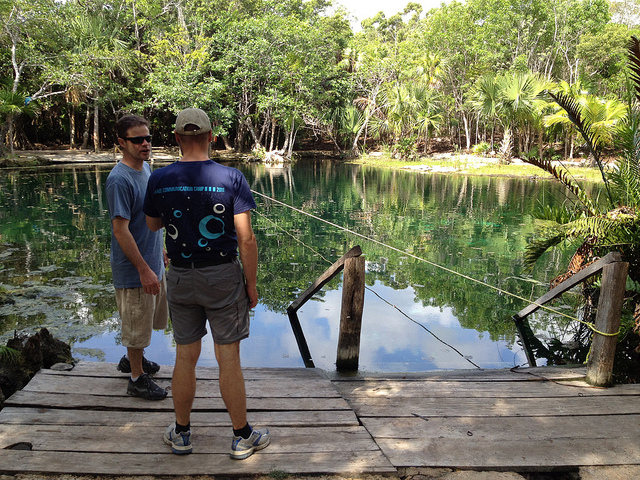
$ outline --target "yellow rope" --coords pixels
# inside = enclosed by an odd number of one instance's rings
[[[551,308],[544,305],[533,302],[525,298],[484,282],[460,273],[448,268],[402,250],[344,227],[275,199],[269,196],[254,190],[250,190],[254,193],[277,204],[281,205],[302,214],[363,239],[379,245],[448,272],[489,288],[493,289],[501,293],[531,304],[548,311],[567,318],[584,324],[593,331],[604,336],[616,336],[621,332],[609,333],[602,332],[596,329],[594,324],[590,322],[586,322],[577,318]]]

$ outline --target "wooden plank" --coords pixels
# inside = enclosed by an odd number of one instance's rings
[[[35,452],[15,450],[0,450],[0,472],[5,474],[28,473],[110,475],[154,475],[165,476],[204,475],[268,475],[274,472],[281,472],[289,474],[355,474],[370,473],[391,474],[397,472],[380,451],[358,452],[344,451],[288,454],[284,453],[270,454],[267,448],[242,461],[232,460],[228,454],[198,454],[196,450],[192,455],[177,456],[170,453],[162,454],[123,454],[67,452],[63,455],[57,452]]]
[[[78,410],[43,408],[5,407],[0,413],[0,425],[40,425],[117,426],[125,424],[132,424],[149,427],[165,427],[173,418],[173,412],[126,411],[115,415],[111,412],[92,410]],[[250,420],[253,424],[266,425],[270,427],[282,426],[293,427],[322,426],[359,426],[358,419],[351,410],[340,411],[336,410],[327,411],[319,410],[303,410],[301,411],[259,411],[250,413]],[[207,412],[195,410],[191,418],[193,425],[199,427],[228,426],[230,421],[227,412]]]
[[[67,376],[59,375],[55,376],[36,374],[22,391],[33,392],[61,393],[76,392],[90,392],[95,395],[120,397],[126,394],[128,378]],[[330,398],[339,396],[332,384],[327,379],[318,377],[311,379],[281,379],[277,381],[262,379],[244,381],[248,398],[257,397],[291,398],[296,397]],[[198,379],[196,385],[196,397],[220,398],[218,381],[214,381]],[[156,378],[156,383],[162,387],[168,389],[172,386],[169,380]]]
[[[429,418],[403,417],[394,419],[373,417],[362,419],[363,424],[375,439],[400,439],[421,441],[425,443],[446,439],[457,439],[467,441],[467,437],[472,437],[476,441],[489,445],[497,441],[512,441],[517,442],[521,439],[545,441],[566,438],[596,442],[604,438],[640,438],[640,415],[598,415],[543,417],[433,417]]]
[[[527,439],[525,435],[504,441],[482,442],[470,437],[466,439],[438,439],[427,443],[398,439],[378,439],[378,443],[384,453],[397,468],[416,467],[429,467],[482,470],[491,469],[524,471],[528,470],[549,471],[556,469],[573,469],[583,466],[610,465],[640,465],[640,439],[600,439],[596,442],[566,438],[544,441]]]
[[[245,367],[242,369],[245,380],[262,379],[304,379],[327,378],[324,371],[319,369],[289,368],[265,368]],[[117,363],[84,361],[80,361],[70,371],[62,371],[50,369],[41,369],[38,374],[62,376],[89,376],[106,377],[111,376],[119,378],[127,378],[129,374],[124,374],[116,369]],[[219,371],[217,367],[196,367],[196,375],[198,379],[207,380],[218,380],[219,376]],[[153,378],[170,379],[173,373],[173,365],[166,365],[162,364],[159,372]]]
[[[447,398],[464,396],[468,398],[507,397],[562,397],[585,396],[640,396],[640,384],[619,385],[611,388],[593,388],[583,381],[577,382],[525,382],[516,386],[508,382],[452,382],[442,381],[434,382],[427,380],[403,381],[389,380],[387,381],[345,382],[336,382],[335,387],[346,399],[353,399],[361,397],[383,398],[410,397],[426,398],[430,397]]]
[[[162,440],[166,425],[159,427],[150,427],[123,424],[119,426],[9,425],[3,426],[3,434],[0,438],[0,449],[6,449],[19,443],[26,443],[31,445],[33,451],[125,453],[168,453],[171,449]],[[340,452],[345,451],[358,452],[375,451],[380,450],[363,426],[345,427],[305,427],[297,428],[269,426],[272,442],[268,448],[269,454],[286,453],[303,453],[312,454],[326,452]],[[232,436],[232,429],[230,425],[226,427],[206,427],[194,425],[192,432],[192,444],[199,454],[215,453],[220,454],[229,453]]]
[[[146,411],[173,411],[173,403],[170,396],[160,401],[151,402],[140,398],[125,396],[119,397],[98,395],[30,392],[22,390],[15,393],[5,402],[5,406],[22,407],[33,406],[37,407],[58,408],[95,409],[119,411],[135,410]],[[286,402],[279,398],[256,398],[248,398],[247,407],[249,411],[260,411],[264,410],[283,411],[310,410],[351,410],[343,397],[331,398],[289,398]],[[226,411],[222,398],[195,397],[193,409],[198,410],[212,411],[216,410]]]
[[[326,375],[333,383],[367,381],[396,380],[410,381],[415,380],[472,382],[486,381],[491,382],[542,382],[552,380],[556,381],[577,380],[584,380],[586,373],[586,365],[568,367],[564,366],[506,369],[437,371],[397,373],[364,373],[356,376],[350,375],[343,375],[338,372],[326,371]]]
[[[600,397],[571,397],[551,399],[544,401],[538,398],[459,398],[445,400],[441,398],[362,398],[351,400],[350,404],[358,417],[405,417],[419,415],[427,418],[445,416],[485,417],[502,416],[525,416],[529,417],[552,416],[578,416],[589,415],[595,412],[614,412],[618,414],[640,414],[640,401],[631,401],[630,397],[620,396],[602,396]]]

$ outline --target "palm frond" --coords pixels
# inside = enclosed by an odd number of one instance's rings
[[[629,68],[631,71],[630,77],[634,83],[636,100],[640,102],[640,41],[636,36],[632,36],[629,42],[628,47],[628,52]]]
[[[605,185],[612,208],[614,204],[609,187],[607,176],[605,174],[603,165],[596,144],[595,139],[597,131],[591,128],[590,122],[586,121],[581,114],[581,107],[577,100],[569,95],[561,92],[555,93],[549,91],[549,94],[554,101],[567,112],[568,118],[574,125],[585,141],[589,151],[598,166]]]
[[[590,215],[596,215],[597,213],[596,208],[584,189],[574,181],[569,172],[565,167],[552,164],[551,160],[543,159],[541,160],[534,157],[529,158],[525,158],[524,161],[533,165],[551,174],[578,198]]]
[[[524,266],[527,270],[531,270],[539,258],[548,250],[563,242],[566,238],[565,234],[557,229],[548,229],[546,235],[542,235],[537,239],[529,241],[525,248],[523,259]]]

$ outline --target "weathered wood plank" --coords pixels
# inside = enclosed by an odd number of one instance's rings
[[[243,367],[243,373],[245,380],[262,379],[302,379],[327,378],[324,371],[317,369],[291,368],[267,368]],[[38,374],[51,375],[76,376],[91,376],[106,377],[111,376],[119,378],[129,376],[117,370],[117,363],[102,362],[80,361],[70,371],[62,371],[50,369],[42,369]],[[219,371],[217,367],[196,367],[196,375],[199,380],[218,380],[219,376]],[[161,365],[161,370],[153,377],[162,379],[164,378],[171,379],[173,372],[173,365]]]
[[[19,443],[29,443],[34,451],[128,453],[148,454],[153,453],[170,453],[170,448],[162,440],[166,425],[162,427],[146,427],[138,425],[123,424],[119,426],[3,425],[3,434],[0,438],[0,450]],[[380,450],[364,427],[319,427],[307,428],[273,427],[269,425],[272,441],[268,449],[269,454],[286,453],[303,453],[312,454],[326,452],[363,452]],[[197,453],[209,453],[222,454],[229,453],[232,436],[231,426],[224,427],[206,427],[194,425],[192,432],[192,443]]]
[[[122,396],[126,394],[128,377],[117,378],[111,377],[89,377],[57,375],[37,375],[24,387],[23,391],[54,393],[89,392],[94,395],[109,396]],[[340,397],[330,381],[320,377],[305,379],[283,379],[276,381],[264,379],[246,380],[245,385],[248,398],[257,397],[274,397],[281,398],[304,397],[324,398]],[[196,385],[196,397],[220,398],[218,381],[204,380],[198,379]],[[171,383],[168,379],[156,378],[156,383],[164,388],[170,388]]]
[[[350,404],[358,417],[404,417],[418,415],[425,417],[440,416],[488,417],[495,416],[501,417],[508,416],[544,416],[591,415],[597,412],[614,412],[618,414],[640,414],[640,401],[632,401],[629,397],[603,396],[601,397],[571,397],[550,399],[543,401],[538,398],[451,398],[447,399],[437,398],[396,398],[392,399],[378,398],[351,399]]]
[[[395,467],[431,467],[473,469],[527,470],[548,471],[555,469],[575,468],[579,466],[610,465],[640,465],[640,439],[600,439],[596,442],[588,442],[566,438],[544,441],[527,439],[525,435],[518,435],[506,441],[480,442],[471,437],[464,439],[438,439],[428,442],[398,439],[378,439],[377,442]]]
[[[640,415],[586,415],[582,416],[540,417],[531,416],[523,417],[404,417],[395,419],[371,417],[362,419],[363,424],[375,439],[414,440],[425,443],[437,441],[441,439],[458,439],[467,442],[470,436],[476,441],[488,445],[498,441],[520,441],[521,437],[531,440],[548,441],[556,439],[568,438],[586,441],[585,447],[588,451],[588,443],[598,441],[604,438],[633,438],[640,439]]]
[[[164,428],[173,418],[173,412],[141,411],[133,411],[121,412],[115,415],[102,411],[94,410],[76,410],[49,408],[37,408],[5,407],[0,413],[0,425],[36,425],[101,426],[118,426],[124,423],[144,427],[155,427]],[[280,426],[295,427],[322,426],[359,426],[358,419],[351,410],[303,410],[299,411],[259,411],[250,413],[250,423],[272,427]],[[230,421],[227,412],[207,412],[195,410],[192,415],[191,420],[194,425],[205,427],[227,427]]]
[[[440,398],[464,396],[468,398],[481,397],[555,397],[640,395],[640,384],[620,385],[610,388],[593,388],[583,381],[547,382],[528,382],[520,384],[515,388],[511,382],[463,382],[418,380],[408,381],[384,380],[382,381],[348,382],[337,382],[333,385],[342,395],[348,398],[381,397],[385,398],[406,397],[436,397]]]
[[[328,371],[324,373],[335,383],[346,382],[392,380],[412,381],[416,380],[470,382],[480,382],[484,381],[495,382],[501,381],[506,382],[532,382],[552,380],[583,380],[586,375],[586,366],[554,366],[550,367],[516,368],[515,369],[459,370],[397,373],[364,373],[357,376],[349,375],[343,375],[338,372]]]
[[[47,393],[23,391],[17,391],[5,402],[6,406],[20,407],[31,406],[54,408],[94,409],[120,411],[127,410],[154,411],[173,411],[173,403],[170,396],[160,401],[152,402],[135,397],[124,396],[120,397],[79,394]],[[284,411],[307,410],[351,410],[343,397],[331,398],[298,398],[292,397],[285,401],[281,398],[259,398],[248,398],[247,407],[249,411],[262,410]],[[193,409],[210,411],[217,410],[226,410],[222,398],[195,397]]]
[[[63,455],[57,452],[34,452],[15,450],[0,450],[0,473],[60,473],[79,474],[184,476],[187,471],[189,476],[198,475],[267,475],[275,471],[293,474],[330,474],[395,473],[396,471],[380,451],[376,452],[332,452],[285,454],[270,454],[268,448],[242,461],[231,460],[228,454],[197,454],[178,456],[170,453],[162,454],[120,454],[67,452]]]

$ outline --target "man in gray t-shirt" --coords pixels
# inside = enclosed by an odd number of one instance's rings
[[[148,360],[143,356],[144,350],[150,343],[153,329],[166,329],[168,322],[168,309],[166,295],[165,266],[162,231],[154,232],[148,229],[142,207],[147,184],[151,171],[148,161],[151,151],[151,138],[146,119],[135,115],[126,115],[117,122],[118,141],[122,151],[122,160],[116,164],[107,178],[106,189],[112,232],[110,259],[117,303],[122,325],[121,340],[127,351],[118,364],[118,370],[131,374],[127,389],[127,394],[151,400],[159,400],[167,397],[167,391],[156,384],[151,376],[159,370],[158,364]]]

